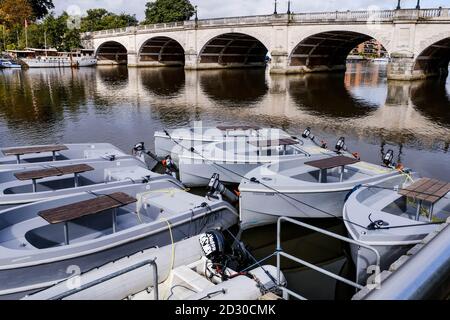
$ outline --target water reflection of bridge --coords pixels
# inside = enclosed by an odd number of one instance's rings
[[[172,118],[177,115],[171,110],[175,110],[178,115],[196,120],[199,110],[219,120],[229,119],[245,122],[258,118],[263,120],[270,116],[270,123],[284,125],[311,125],[325,129],[331,126],[338,129],[355,131],[365,135],[410,135],[430,137],[430,129],[438,139],[450,140],[450,119],[444,109],[450,107],[450,102],[446,92],[445,82],[417,82],[413,83],[380,81],[376,73],[366,74],[358,72],[341,75],[314,74],[289,76],[261,74],[262,70],[241,71],[237,70],[195,71],[185,72],[181,69],[123,69],[124,74],[128,74],[128,84],[118,89],[116,96],[125,97],[139,105],[149,104],[162,120],[166,117]],[[108,71],[99,68],[96,84],[98,94],[105,92],[109,97],[111,88],[106,80]],[[435,104],[425,103],[434,100]]]
[[[10,78],[5,73],[3,84],[0,88],[1,103],[5,105],[0,111],[1,116],[8,125],[23,126],[24,131],[31,124],[61,126],[65,117],[78,118],[80,112],[100,112],[113,114],[112,108],[120,108],[126,114],[126,105],[151,110],[152,117],[158,118],[164,126],[188,124],[192,121],[206,119],[213,122],[250,122],[299,130],[309,125],[323,131],[351,132],[357,136],[374,137],[382,136],[391,141],[403,141],[410,137],[426,142],[434,140],[450,142],[450,98],[445,82],[437,80],[410,83],[380,80],[377,72],[361,72],[350,68],[346,75],[336,74],[332,75],[318,74],[285,76],[281,75],[268,75],[263,69],[247,70],[185,71],[181,68],[151,69],[130,69],[118,67],[103,67],[95,69],[75,70],[31,70],[16,73]],[[20,85],[23,95],[7,89]]]

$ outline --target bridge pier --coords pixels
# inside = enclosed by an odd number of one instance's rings
[[[438,77],[442,76],[446,77],[448,74],[448,63],[441,63],[438,60],[422,67],[418,64],[417,59],[413,54],[397,53],[393,53],[391,56],[391,60],[388,66],[388,70],[387,74],[388,80],[412,81],[417,80],[421,80],[433,77]]]
[[[137,53],[133,51],[129,51],[127,55],[128,62],[127,63],[129,67],[135,67],[139,66],[138,58],[138,54]]]
[[[391,80],[409,81],[414,80],[424,79],[428,76],[421,70],[417,71],[414,70],[415,60],[413,54],[405,53],[391,53],[391,60],[388,66],[387,75],[388,79]]]

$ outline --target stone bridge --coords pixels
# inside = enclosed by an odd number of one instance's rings
[[[188,21],[174,23],[147,25],[88,33],[82,35],[84,47],[95,49],[100,64],[126,64],[133,67],[148,66],[183,66],[187,69],[206,69],[269,66],[271,73],[297,73],[345,70],[347,57],[351,50],[361,43],[371,39],[379,41],[390,55],[388,78],[399,80],[412,80],[448,74],[448,67],[450,59],[450,8],[439,8],[435,9],[410,9],[371,11],[358,11],[282,14]],[[272,58],[267,64],[267,56]]]

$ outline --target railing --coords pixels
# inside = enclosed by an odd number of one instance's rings
[[[163,23],[115,29],[105,30],[88,33],[84,35],[98,36],[105,35],[132,33],[138,31],[186,28],[217,26],[256,24],[270,24],[276,22],[313,23],[324,23],[353,21],[354,22],[391,22],[397,19],[415,20],[419,19],[450,18],[450,8],[433,8],[431,9],[422,9],[378,10],[352,11],[318,12],[306,13],[269,15],[247,16],[224,18],[207,19],[195,21],[192,20],[169,23]]]
[[[373,252],[376,256],[376,272],[379,272],[380,268],[380,255],[376,249],[368,245],[359,242],[325,230],[287,217],[282,217],[278,219],[277,226],[277,250],[275,254],[277,258],[277,286],[283,293],[283,298],[287,300],[292,296],[301,300],[306,300],[306,298],[286,288],[282,282],[281,275],[281,257],[291,260],[314,270],[327,276],[360,290],[364,288],[362,285],[342,277],[308,262],[283,252],[281,245],[281,226],[282,222],[288,222],[320,233],[339,240],[365,248]]]

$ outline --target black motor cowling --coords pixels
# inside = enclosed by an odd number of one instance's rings
[[[383,162],[387,167],[391,167],[389,166],[393,165],[394,151],[390,149],[386,153],[383,157]]]
[[[345,142],[345,137],[341,137],[337,142],[335,148],[337,152],[344,151],[345,151],[346,147]]]

